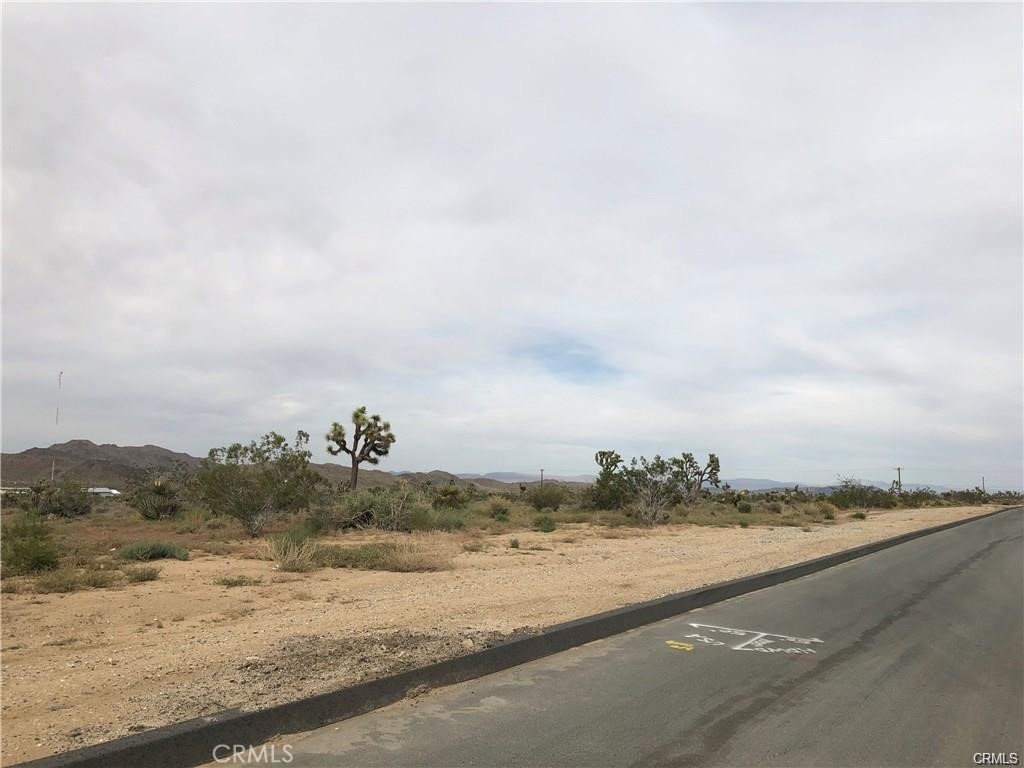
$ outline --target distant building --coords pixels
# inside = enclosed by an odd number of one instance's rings
[[[104,497],[117,496],[121,495],[121,492],[115,489],[104,487],[91,487],[87,489],[88,493]]]

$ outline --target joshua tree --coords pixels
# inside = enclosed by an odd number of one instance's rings
[[[352,413],[352,421],[355,427],[351,447],[348,445],[344,426],[337,422],[333,423],[330,431],[326,436],[328,452],[332,455],[347,454],[351,457],[351,473],[350,484],[353,491],[357,485],[359,465],[364,462],[374,465],[378,464],[380,456],[387,456],[396,439],[388,422],[382,421],[379,415],[368,416],[364,405]]]

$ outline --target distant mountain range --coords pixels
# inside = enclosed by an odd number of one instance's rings
[[[487,474],[463,473],[457,473],[457,477],[468,480],[490,479],[505,483],[522,483],[539,482],[540,478],[539,473],[497,472],[485,473]],[[597,476],[588,474],[574,475],[544,475],[545,480],[552,480],[570,483],[593,483]]]
[[[33,448],[17,453],[0,453],[0,482],[5,488],[30,485],[40,479],[49,479],[52,470],[56,479],[73,479],[87,485],[122,489],[151,470],[170,472],[182,466],[186,471],[196,471],[204,459],[153,445],[137,446],[119,446],[112,444],[96,444],[89,440],[77,439],[43,448]],[[452,482],[459,486],[473,486],[486,490],[518,492],[518,487],[488,476],[462,477],[443,471],[396,473],[368,468],[364,465],[359,472],[359,487],[391,486],[402,480],[415,483],[429,482],[436,486]],[[331,463],[312,463],[311,467],[331,482],[340,482],[349,479],[350,466]]]
[[[99,445],[85,439],[77,439],[43,448],[33,448],[17,453],[0,453],[0,479],[4,487],[27,485],[41,479],[49,479],[52,467],[56,478],[72,478],[92,486],[102,486],[122,489],[148,470],[169,471],[181,466],[190,471],[198,469],[204,459],[153,445],[135,446]],[[518,492],[518,485],[539,483],[539,473],[501,472],[455,474],[439,470],[428,472],[390,472],[362,467],[359,473],[359,487],[391,486],[402,480],[418,483],[429,481],[436,486],[452,482],[460,486],[475,486],[485,490]],[[734,478],[722,480],[736,490],[759,491],[799,486],[805,491],[829,493],[833,488],[758,478]],[[331,482],[348,480],[350,468],[345,465],[330,463],[313,463],[312,467]],[[589,484],[597,478],[593,475],[545,475],[545,481],[573,484]],[[865,480],[863,484],[888,489],[891,483]],[[905,489],[912,490],[926,486],[904,484]],[[930,486],[935,491],[949,490],[941,486]]]

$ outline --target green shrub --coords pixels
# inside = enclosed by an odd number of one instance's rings
[[[416,531],[423,531],[440,530],[450,532],[463,529],[465,525],[465,521],[459,513],[453,510],[444,510],[434,511],[424,506],[418,506],[411,515],[405,530]]]
[[[433,529],[450,532],[463,529],[465,524],[464,520],[459,514],[452,511],[440,512],[434,516]]]
[[[16,515],[3,525],[0,543],[0,554],[3,576],[14,576],[55,569],[58,564],[58,551],[48,526],[38,515],[32,512],[23,512]]]
[[[121,548],[117,555],[121,560],[146,561],[165,558],[189,560],[189,551],[184,547],[173,542],[143,541],[129,544]]]
[[[415,531],[428,531],[433,528],[435,516],[429,508],[425,507],[419,507],[411,513],[409,520],[409,529]]]
[[[866,519],[867,515],[861,511],[856,511],[849,516],[855,519],[862,520]]]
[[[431,503],[435,509],[461,509],[469,502],[471,495],[468,491],[455,485],[454,481],[449,481],[448,485],[438,489],[434,493]]]
[[[751,513],[752,507],[751,503],[747,501],[740,501],[737,505],[737,509],[740,513],[747,514]]]
[[[538,511],[549,509],[557,511],[566,498],[566,492],[563,487],[552,483],[544,485],[536,485],[529,488],[525,495],[527,503]]]
[[[92,499],[83,485],[70,480],[66,480],[59,483],[40,482],[33,485],[27,507],[42,516],[51,515],[63,517],[74,517],[88,514],[92,507]]]
[[[128,496],[128,504],[138,512],[145,519],[154,520],[169,519],[177,516],[181,508],[181,498],[178,486],[165,478],[154,478],[133,489]]]
[[[509,543],[509,547],[513,549],[520,549],[520,543],[517,538],[512,538]]]
[[[533,528],[538,531],[548,533],[554,531],[557,526],[554,520],[549,515],[541,515],[534,518],[533,523]]]
[[[390,531],[403,531],[418,530],[413,519],[425,520],[424,513],[428,510],[420,494],[416,489],[404,482],[400,482],[393,488],[376,488],[348,493],[342,498],[340,514],[335,525],[342,528],[373,528]]]
[[[748,520],[743,519],[739,521],[739,526],[742,528],[748,528],[750,524]]]
[[[124,568],[123,572],[127,580],[131,583],[139,583],[157,580],[162,569],[154,566],[136,566],[138,567]]]
[[[488,513],[491,518],[498,522],[508,522],[510,518],[511,505],[506,499],[499,497],[492,497],[488,504]]]

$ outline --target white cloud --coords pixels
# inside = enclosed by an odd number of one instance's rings
[[[1007,5],[573,6],[13,5],[4,12],[3,445],[7,451],[74,437],[131,444],[154,442],[195,453],[270,430],[321,432],[362,403],[390,418],[399,439],[386,466],[397,469],[588,471],[599,447],[631,452],[718,451],[724,472],[820,482],[841,473],[884,478],[891,464],[914,466],[924,482],[1021,485],[1021,8]],[[56,371],[66,371],[61,430],[52,427]],[[550,360],[552,344],[585,351],[567,360]]]

